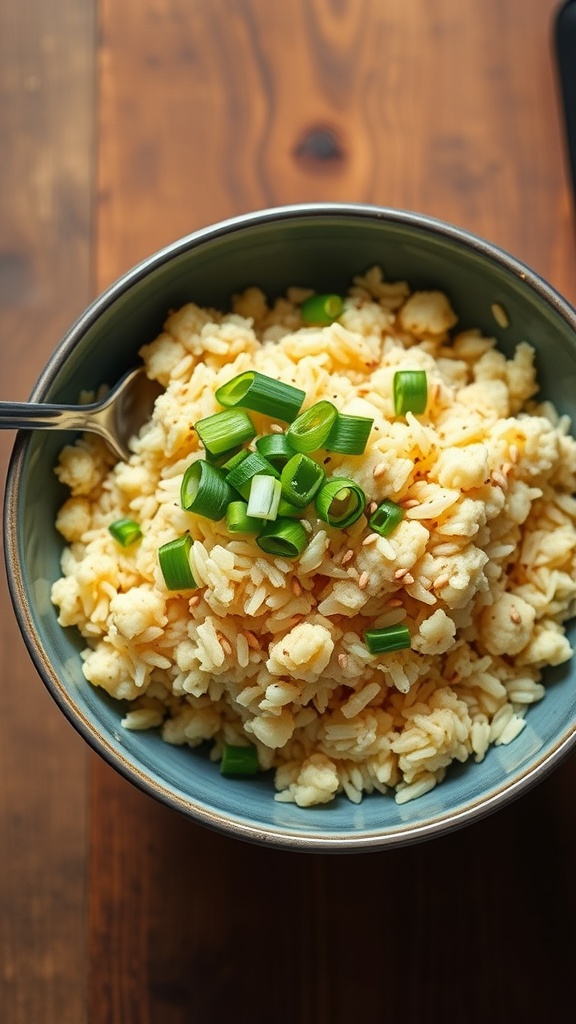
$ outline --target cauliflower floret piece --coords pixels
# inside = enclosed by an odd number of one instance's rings
[[[186,355],[186,348],[167,333],[163,333],[150,344],[142,346],[139,353],[145,363],[148,376],[153,380],[157,380],[164,386],[168,385],[172,372],[179,364]]]
[[[144,683],[151,670],[146,666],[142,681],[143,685],[139,688],[133,676],[133,667],[129,658],[120,651],[103,641],[93,650],[86,653],[83,668],[83,672],[87,680],[95,686],[100,686],[116,699],[125,700],[135,699],[145,688]]]
[[[246,732],[251,733],[265,746],[271,749],[282,748],[288,741],[294,732],[295,724],[293,715],[287,708],[283,708],[280,714],[270,713],[265,713],[245,723]]]
[[[294,774],[291,764],[278,770],[275,783],[279,792],[277,799],[286,802],[294,802],[301,807],[306,807],[321,803],[328,803],[333,799],[339,789],[339,778],[335,764],[325,755],[321,753],[315,753],[303,762],[294,781],[289,781],[287,786],[285,776]]]
[[[441,486],[448,488],[459,488],[466,490],[482,486],[489,475],[488,452],[486,445],[482,443],[473,443],[463,448],[453,447],[447,448],[441,451],[434,470],[435,475]]]
[[[538,391],[538,385],[536,381],[536,370],[534,362],[534,350],[526,341],[517,345],[514,358],[506,362],[506,375],[510,396],[511,412],[516,413],[526,401]]]
[[[445,294],[438,291],[417,291],[410,296],[399,312],[399,320],[402,328],[419,337],[431,335],[441,335],[456,324],[457,318]]]
[[[69,498],[61,507],[56,517],[56,527],[63,537],[70,543],[80,540],[91,524],[91,512],[89,500],[84,497]]]
[[[282,676],[289,675],[307,682],[315,682],[327,666],[334,649],[334,642],[328,629],[323,625],[304,622],[297,625],[279,641],[270,646],[270,657],[265,664],[272,675]]]
[[[249,287],[239,294],[233,297],[233,309],[235,313],[245,318],[259,322],[263,320],[268,311],[267,301],[266,296],[262,290],[256,287]]]
[[[522,480],[512,479],[509,484],[504,511],[507,518],[518,525],[522,525],[527,519],[532,507],[532,502],[542,496],[542,491],[538,488],[532,488]]]
[[[125,593],[119,593],[113,597],[110,603],[110,624],[115,626],[119,633],[126,638],[132,640],[151,627],[164,627],[168,621],[165,612],[165,602],[162,594],[153,590],[147,583],[133,587]]]
[[[527,645],[532,636],[535,619],[535,609],[520,597],[505,591],[497,597],[493,604],[483,609],[480,618],[480,631],[483,643],[490,654],[497,656],[502,655],[516,655]]]
[[[464,608],[476,593],[487,588],[487,582],[483,569],[489,559],[485,552],[473,544],[469,544],[459,555],[450,560],[450,564],[444,569],[444,574],[449,576],[448,584],[441,589],[440,595],[444,603],[453,610]]]
[[[435,655],[445,653],[452,645],[456,631],[456,623],[441,609],[437,609],[432,615],[422,621],[419,627],[417,635],[413,637],[411,647],[422,654]]]
[[[90,494],[98,485],[109,467],[104,462],[97,449],[78,444],[65,446],[60,455],[59,464],[55,470],[56,475],[61,483],[69,488],[73,497]]]
[[[549,665],[556,666],[569,660],[573,652],[567,637],[563,633],[559,625],[551,621],[546,621],[537,628],[530,642],[523,651],[518,660],[518,664]]]
[[[83,611],[79,585],[74,576],[66,576],[59,579],[52,585],[51,600],[59,609],[58,621],[61,626],[70,626],[80,623],[83,618]]]
[[[479,410],[484,418],[505,418],[509,416],[510,408],[508,387],[504,381],[497,379],[476,381],[460,389],[457,396],[458,402],[471,411]]]
[[[127,463],[118,463],[114,470],[115,482],[120,491],[129,498],[138,497],[147,494],[153,493],[155,481],[154,478],[146,468],[142,465],[138,466]]]

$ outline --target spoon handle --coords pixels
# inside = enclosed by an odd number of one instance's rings
[[[69,406],[44,403],[33,403],[0,401],[0,429],[45,429],[70,430],[87,429],[88,414],[81,406]]]

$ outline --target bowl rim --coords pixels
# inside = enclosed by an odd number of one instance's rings
[[[73,701],[50,664],[37,635],[18,557],[18,508],[21,477],[30,438],[25,432],[17,433],[6,475],[3,524],[5,562],[9,593],[20,632],[38,674],[62,712],[88,745],[122,776],[144,792],[187,817],[222,834],[275,848],[330,853],[376,852],[387,847],[399,847],[433,838],[477,821],[521,796],[558,766],[576,744],[576,727],[563,731],[555,743],[510,781],[506,779],[483,795],[468,801],[466,807],[456,812],[444,812],[417,825],[407,823],[381,831],[370,829],[345,836],[328,830],[302,831],[290,826],[259,825],[234,818],[197,802],[193,796],[183,797],[142,770],[98,732]],[[479,235],[445,221],[418,212],[362,203],[300,203],[267,208],[231,217],[196,230],[167,244],[130,268],[93,299],[56,346],[37,379],[29,400],[41,402],[65,361],[87,331],[116,300],[146,276],[178,256],[218,238],[264,224],[300,219],[342,218],[382,221],[423,231],[459,244],[523,280],[576,333],[576,309],[542,276],[506,250]]]

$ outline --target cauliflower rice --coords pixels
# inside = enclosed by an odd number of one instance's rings
[[[51,591],[61,626],[77,626],[86,642],[82,665],[86,679],[126,704],[122,724],[129,730],[159,728],[165,742],[193,747],[210,740],[215,761],[226,743],[255,745],[261,770],[274,769],[276,799],[305,807],[331,801],[339,792],[358,803],[365,793],[392,791],[398,803],[420,796],[443,779],[451,762],[482,761],[490,744],[508,744],[522,731],[529,706],[543,697],[542,669],[565,662],[573,654],[562,624],[574,612],[576,592],[576,446],[567,421],[547,402],[537,404],[533,348],[522,342],[509,360],[478,330],[455,331],[456,317],[444,293],[411,291],[405,282],[388,283],[377,266],[353,282],[340,319],[324,328],[303,326],[299,307],[309,292],[294,288],[271,305],[257,287],[235,297],[230,314],[188,304],[169,315],[161,335],[140,350],[149,376],[165,386],[149,423],[133,441],[129,462],[115,464],[102,441],[86,436],[62,451],[56,473],[71,492],[56,520],[65,542],[61,577]],[[243,371],[254,369],[305,390],[305,407],[326,398],[341,412],[373,418],[373,428],[363,457],[316,452],[328,475],[354,478],[372,503],[388,498],[402,505],[405,517],[387,538],[371,532],[365,514],[348,529],[334,529],[305,509],[309,544],[295,560],[266,555],[251,536],[229,535],[225,524],[198,517],[179,507],[180,483],[190,461],[204,457],[193,423],[220,410],[214,390]],[[196,591],[169,592],[158,563],[158,547],[188,531],[193,539],[190,558]],[[429,383],[426,413],[394,416],[392,380],[397,369],[425,369]],[[399,624],[410,627],[411,649],[373,656],[364,643],[364,629]],[[142,540],[124,549],[111,536],[108,525],[125,516],[141,524]],[[250,414],[259,434],[286,428],[261,414]]]

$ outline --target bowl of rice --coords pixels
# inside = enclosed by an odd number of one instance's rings
[[[180,239],[128,272],[94,302],[58,345],[35,387],[32,401],[91,402],[136,364],[161,388],[148,422],[130,442],[131,456],[120,462],[96,435],[36,432],[18,435],[8,473],[4,517],[7,574],[16,615],[35,668],[64,714],[94,749],[139,788],[199,823],[242,840],[295,850],[334,852],[373,851],[431,838],[479,819],[529,790],[570,752],[576,741],[576,673],[573,656],[576,591],[576,449],[571,423],[576,411],[576,314],[554,289],[518,260],[479,237],[418,214],[363,205],[319,204],[276,208],[229,220]]]

